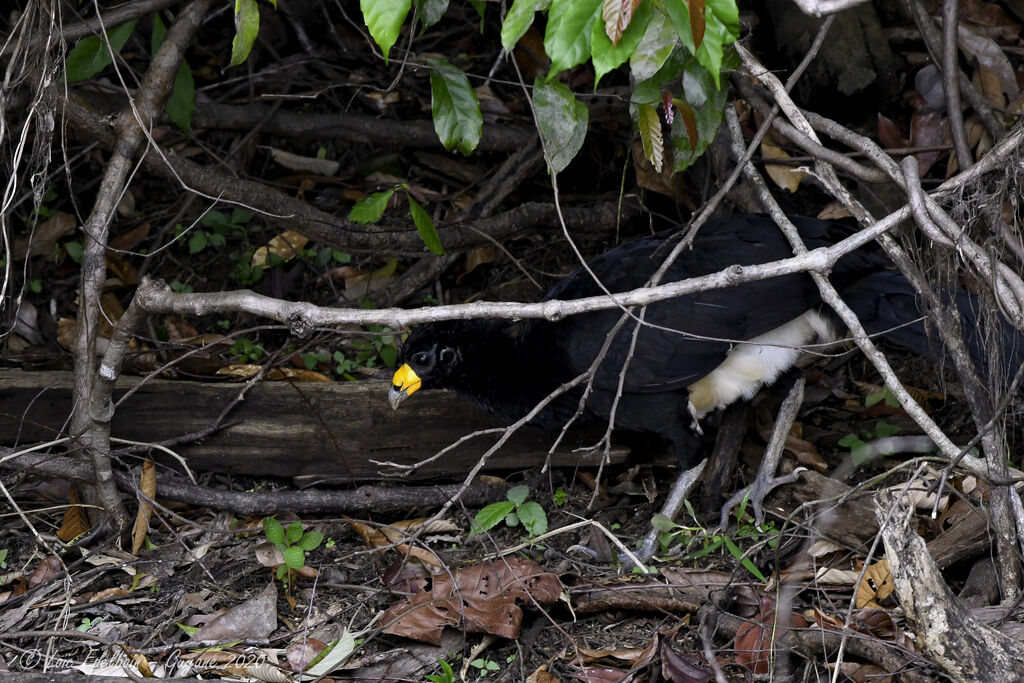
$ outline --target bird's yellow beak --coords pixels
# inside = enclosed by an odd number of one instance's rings
[[[403,364],[395,373],[393,377],[393,382],[388,394],[389,404],[395,411],[403,401],[420,388],[421,384],[421,379],[408,364]]]

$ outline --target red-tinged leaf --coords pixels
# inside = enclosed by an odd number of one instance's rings
[[[674,120],[674,116],[673,99],[672,94],[668,91],[664,91],[662,94],[662,106],[665,113],[665,121],[670,127]]]
[[[604,0],[602,8],[602,19],[605,24],[605,31],[613,45],[617,45],[623,31],[622,18],[625,11],[631,11],[631,5],[630,0]]]
[[[686,0],[688,6],[689,12],[691,33],[695,49],[699,48],[703,41],[706,29],[705,18],[705,4],[704,0]]]
[[[678,654],[671,646],[670,638],[661,638],[660,648],[662,671],[664,678],[672,683],[704,683],[713,679],[714,674],[701,658]]]
[[[943,116],[939,111],[926,114],[915,114],[911,121],[911,144],[916,147],[932,147],[942,145],[945,141]],[[945,150],[919,152],[915,154],[919,165],[919,173],[921,177],[925,176],[934,163],[946,154]]]
[[[877,116],[877,133],[879,141],[884,149],[890,149],[900,148],[909,146],[909,140],[905,139],[896,125],[892,120],[879,113]]]
[[[689,140],[691,154],[696,150],[698,139],[698,131],[695,114],[693,110],[687,102],[678,98],[674,98],[673,103],[679,111],[681,117]]]

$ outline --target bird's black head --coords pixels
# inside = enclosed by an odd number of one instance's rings
[[[478,325],[473,321],[447,321],[421,325],[414,328],[402,346],[400,357],[400,365],[393,378],[392,386],[389,392],[389,402],[394,410],[409,396],[422,387],[435,388],[460,389],[460,381],[463,377],[463,363],[466,346],[479,338]]]

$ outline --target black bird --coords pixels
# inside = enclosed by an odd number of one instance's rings
[[[614,419],[615,428],[657,434],[668,440],[684,468],[694,461],[700,446],[699,419],[738,400],[749,398],[793,368],[804,346],[833,343],[845,329],[829,307],[822,303],[817,287],[805,272],[672,298],[649,306],[624,379]],[[588,370],[622,312],[618,308],[568,317],[556,323],[534,319],[523,322],[517,334],[509,323],[474,320],[425,324],[414,329],[404,344],[388,398],[394,409],[420,387],[451,389],[472,398],[485,410],[511,421],[521,418],[553,390]],[[880,334],[918,353],[933,353],[912,286],[875,250],[864,247],[840,259],[828,276],[871,334]],[[734,264],[753,265],[791,257],[791,247],[769,216],[733,215],[709,221],[698,233],[691,248],[683,251],[661,281],[670,282],[717,272]],[[674,237],[647,237],[618,247],[592,260],[589,267],[610,292],[623,292],[645,285],[674,245]],[[607,422],[636,324],[630,320],[619,331],[597,371],[583,417]],[[791,218],[809,249],[831,245],[851,233],[846,227],[810,218]],[[553,287],[545,299],[573,299],[602,294],[590,274],[581,268]],[[555,400],[533,420],[542,427],[558,429],[576,412],[582,389],[578,387]],[[972,353],[981,368],[986,354],[977,327],[977,301],[964,291],[955,294]],[[1024,361],[1024,335],[1006,324],[1003,343],[1015,362]]]

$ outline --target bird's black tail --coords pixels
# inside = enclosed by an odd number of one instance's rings
[[[926,331],[925,316],[914,289],[908,280],[898,271],[879,271],[865,277],[842,291],[843,297],[859,318],[869,335],[878,335],[913,352],[939,360],[945,356],[939,335]],[[960,322],[967,348],[976,367],[983,377],[988,377],[990,361],[988,350],[990,344],[999,344],[1003,381],[1008,386],[1017,370],[1024,362],[1024,334],[1000,316],[994,330],[989,330],[979,317],[983,305],[978,297],[962,289],[958,289],[945,296],[953,297],[960,314]]]

